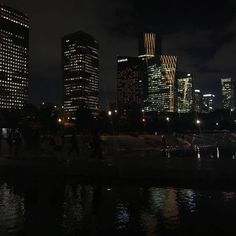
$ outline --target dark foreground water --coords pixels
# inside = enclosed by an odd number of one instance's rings
[[[43,236],[50,235],[81,235],[99,235],[103,236],[118,235],[161,235],[232,235],[236,235],[236,191],[206,190],[196,190],[192,189],[149,187],[129,186],[124,184],[114,185],[81,183],[77,181],[68,181],[56,178],[42,179],[18,179],[11,180],[2,180],[0,186],[0,235],[28,235],[32,236],[39,235]]]

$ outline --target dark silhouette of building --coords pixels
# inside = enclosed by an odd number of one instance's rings
[[[223,78],[221,79],[222,93],[222,103],[223,109],[227,109],[234,110],[235,107],[234,102],[234,90],[235,84],[232,78]]]
[[[63,67],[64,89],[64,108],[65,112],[69,115],[74,116],[81,104],[86,105],[88,109],[92,112],[97,112],[99,108],[99,44],[97,40],[90,35],[81,31],[76,32],[65,36],[62,41],[63,55]]]
[[[139,59],[136,57],[123,57],[119,56],[117,59],[117,103],[119,108],[123,108],[124,106],[132,104],[136,104],[141,105],[142,103],[142,81],[140,80],[139,73]]]
[[[195,89],[194,92],[194,112],[199,113],[203,112],[202,111],[202,106],[203,104],[202,99],[202,95],[200,90],[199,89]]]
[[[0,7],[0,40],[1,38],[0,50],[0,109],[10,110],[15,109],[22,109],[28,100],[29,69],[29,19],[27,15],[11,8],[5,5],[1,4]]]

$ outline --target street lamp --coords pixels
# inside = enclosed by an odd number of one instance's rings
[[[59,123],[62,123],[62,119],[60,117],[58,120]]]
[[[197,126],[198,125],[202,124],[201,123],[201,122],[198,118],[196,121]]]
[[[115,110],[115,113],[118,113],[118,110]]]
[[[168,118],[167,116],[166,121],[169,122],[170,120],[169,116]]]
[[[112,116],[112,111],[108,111],[108,116]]]

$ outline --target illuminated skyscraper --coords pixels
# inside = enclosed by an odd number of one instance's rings
[[[152,62],[148,67],[148,96],[147,100],[145,104],[145,111],[148,112],[156,111],[157,112],[168,112],[169,110],[169,95],[168,97],[169,92],[168,81],[165,76],[165,72],[163,69],[163,67],[153,60],[153,64]]]
[[[146,61],[154,57],[156,57],[159,55],[161,55],[162,49],[162,43],[161,36],[158,34],[151,32],[147,32],[149,33],[143,33],[139,39],[139,58],[144,58]]]
[[[232,78],[223,78],[221,79],[222,93],[222,101],[223,109],[233,109],[235,108],[234,103],[234,80],[233,82]]]
[[[174,56],[162,55],[162,41],[160,35],[155,33],[144,33],[139,40],[139,48],[140,70],[140,80],[142,83],[142,90],[144,105],[146,111],[150,111],[171,112],[175,112],[175,78],[177,66],[177,57]]]
[[[147,71],[148,83],[148,94],[147,98],[145,102],[145,111],[150,112],[148,111],[169,112],[174,112],[175,110],[174,102],[175,96],[174,83],[176,71],[177,62],[177,58],[173,56],[160,56],[160,59],[154,58],[148,62],[148,67]]]
[[[201,113],[202,111],[202,95],[200,90],[199,89],[195,89],[194,92],[194,111],[197,113]]]
[[[141,105],[142,101],[142,82],[139,78],[139,59],[134,57],[123,57],[119,56],[117,59],[117,102],[120,108],[122,106],[134,104]]]
[[[177,92],[176,103],[178,113],[188,113],[193,111],[193,78],[191,74],[182,73],[178,73],[176,80],[176,88]]]
[[[175,96],[175,79],[177,67],[177,58],[176,56],[162,55],[160,57],[160,62],[164,72],[164,76],[166,80],[166,89],[162,92],[166,94],[164,95],[168,101],[168,102],[165,103],[169,103],[167,112],[175,112],[175,100],[174,102]]]
[[[153,58],[157,58],[158,59],[161,54],[162,50],[162,43],[161,36],[158,34],[151,32],[142,33],[139,39],[139,57],[138,55],[140,62],[140,70],[139,75],[142,82],[142,87],[143,93],[142,91],[143,101],[146,101],[148,97],[148,66],[150,62]]]
[[[22,109],[28,100],[29,69],[29,19],[27,15],[2,4],[0,6],[0,40],[1,38],[0,47],[0,109],[10,110],[15,109]]]
[[[215,95],[213,94],[204,94],[202,99],[203,105],[203,112],[205,113],[209,113],[214,111],[215,109]]]
[[[63,55],[63,64],[64,86],[64,108],[66,113],[73,116],[81,105],[85,106],[92,112],[98,111],[99,107],[99,52],[98,54],[99,46],[98,41],[87,33],[80,31],[66,36],[62,39]]]

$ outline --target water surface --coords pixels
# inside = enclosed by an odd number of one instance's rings
[[[99,183],[82,183],[78,180],[71,181],[60,179],[50,179],[28,179],[2,180],[0,186],[0,229],[1,235],[98,235],[106,236],[107,235],[184,235],[236,235],[235,219],[236,217],[236,191],[222,190],[206,190],[188,189],[169,187],[165,188],[156,186],[151,187],[137,186],[139,185],[132,186],[124,184],[114,185],[110,185]]]

